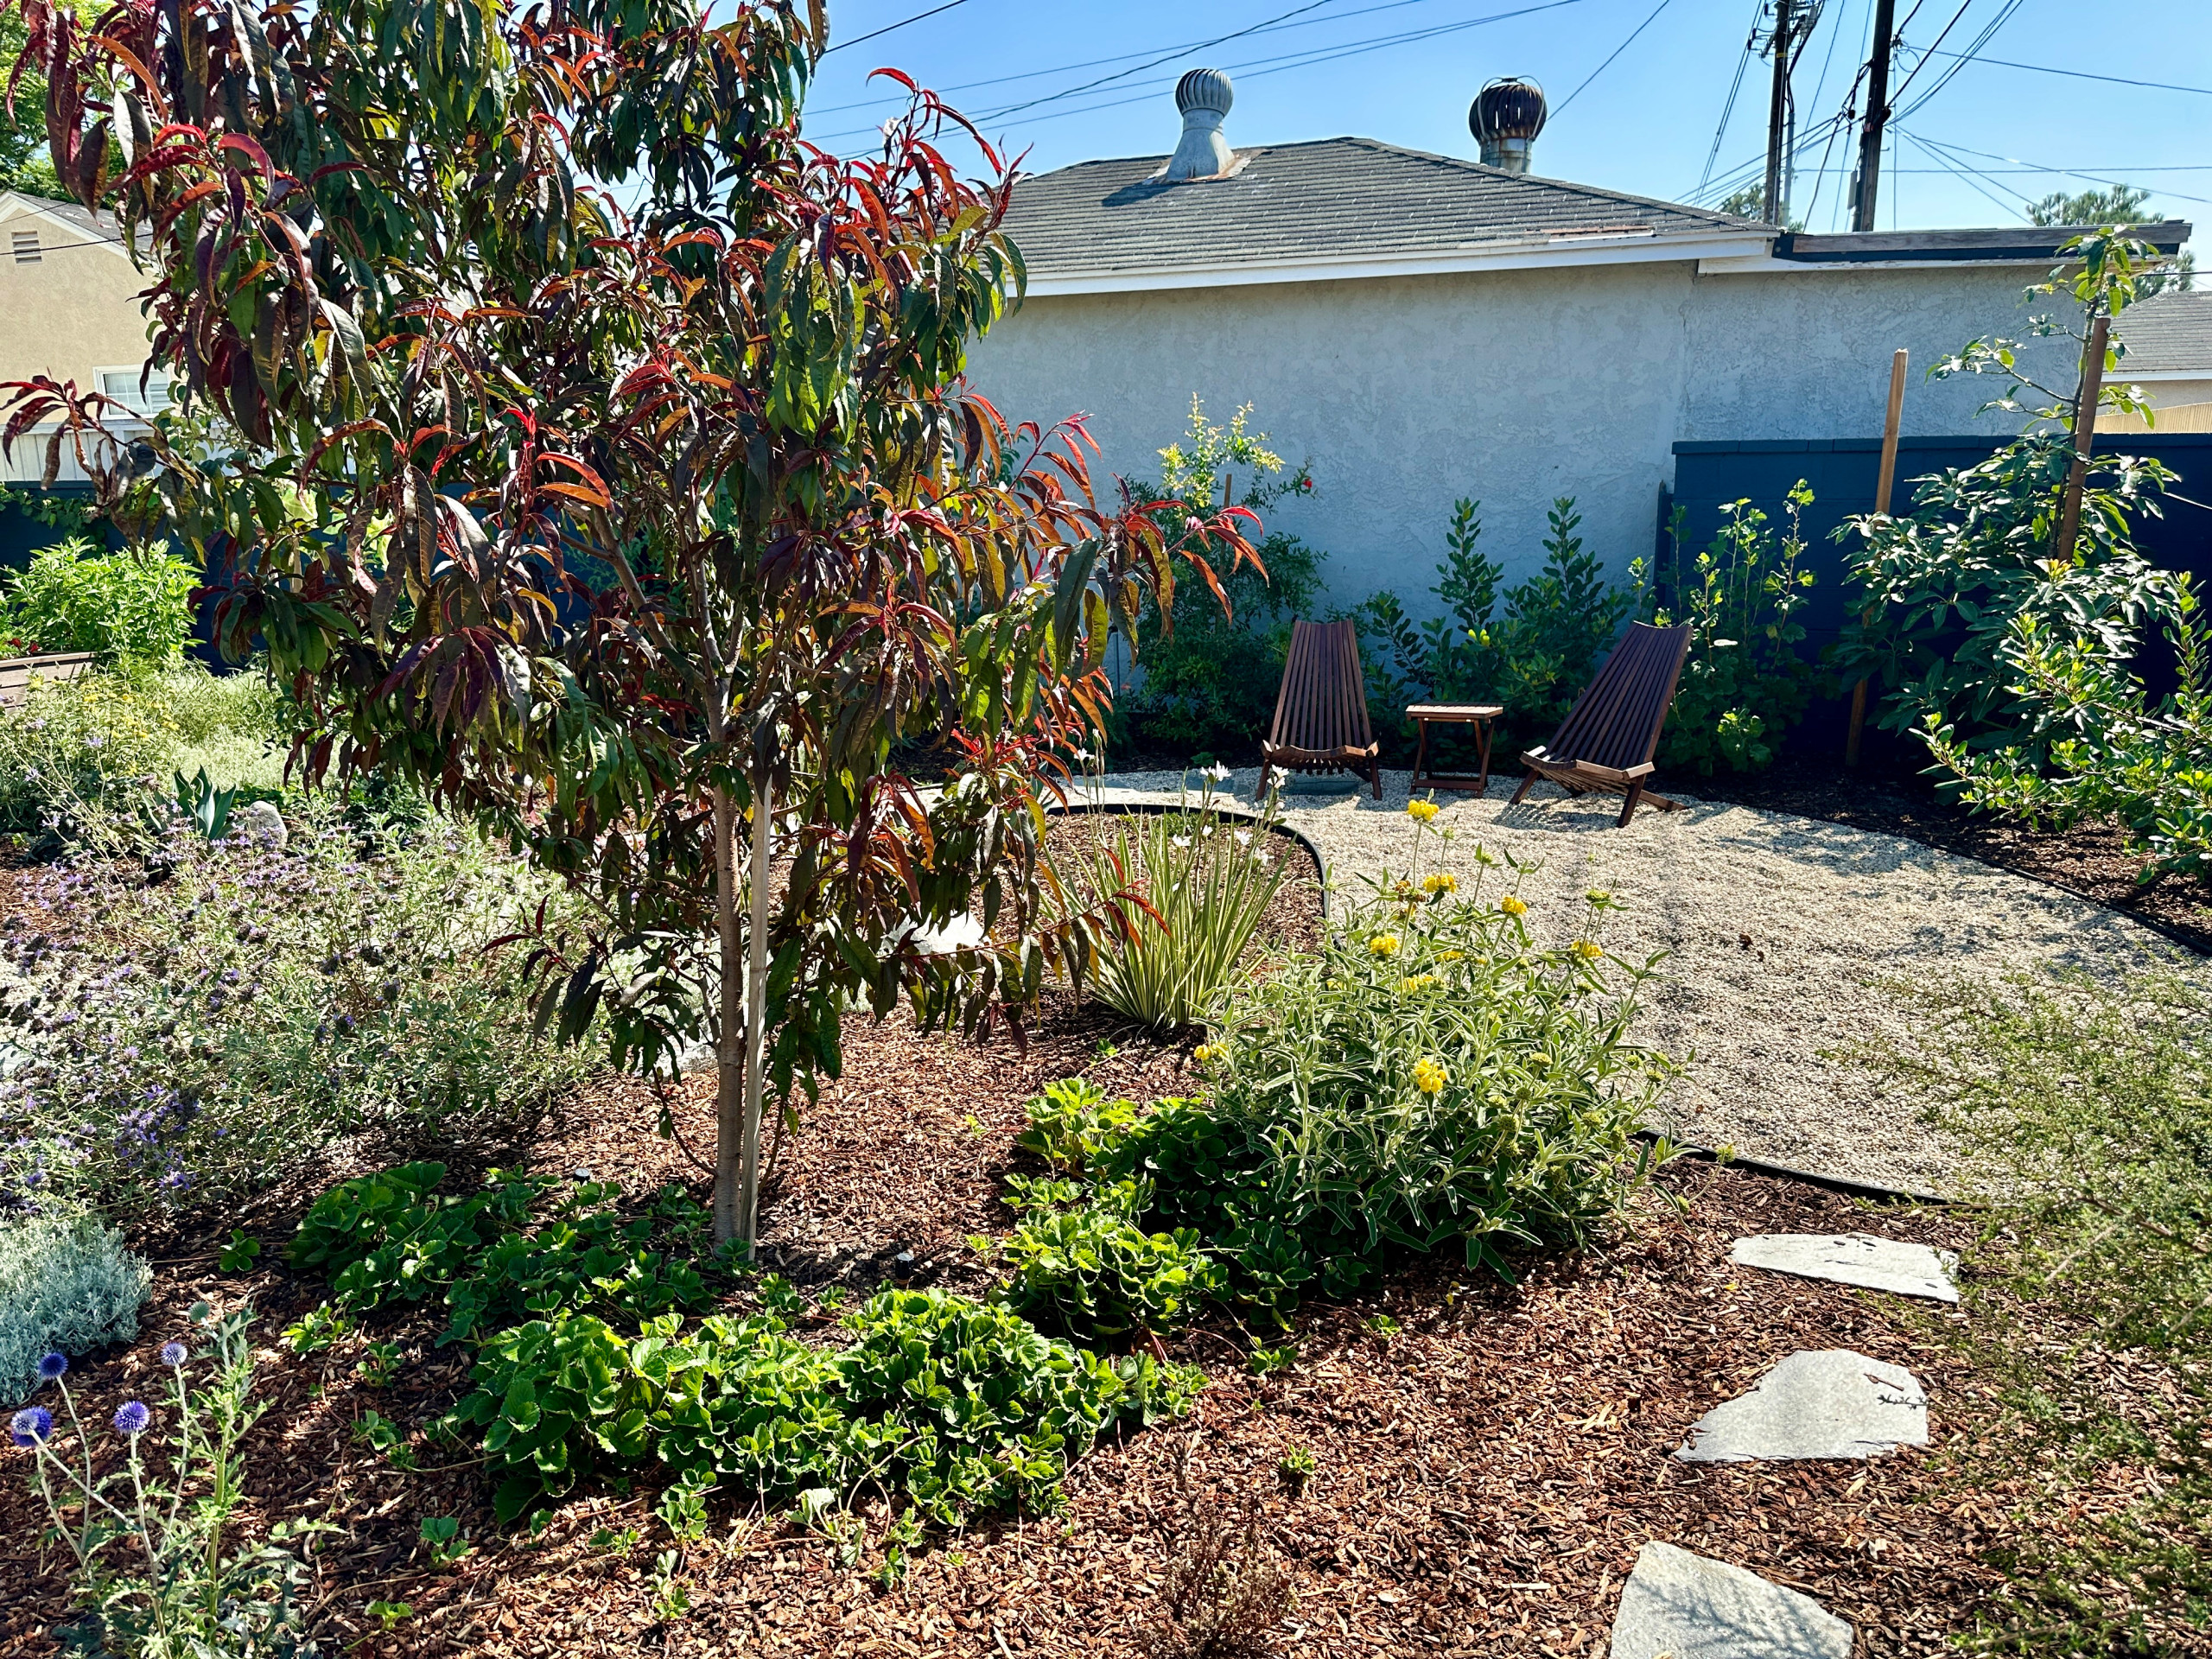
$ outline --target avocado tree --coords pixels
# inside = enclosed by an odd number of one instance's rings
[[[42,425],[86,452],[112,509],[165,517],[204,554],[222,537],[237,550],[216,610],[226,652],[260,644],[302,712],[294,759],[310,780],[377,770],[412,779],[590,893],[605,923],[588,938],[537,937],[533,957],[563,1037],[604,1030],[619,1064],[665,1068],[683,1043],[709,1037],[718,1062],[717,1233],[752,1243],[762,1103],[838,1072],[841,1013],[911,1006],[925,1025],[1015,1021],[1048,970],[1084,971],[1100,925],[1127,925],[1115,899],[1089,912],[1058,890],[1040,855],[1055,754],[1096,729],[1106,690],[1096,664],[1108,629],[1205,544],[1249,557],[1235,510],[1203,521],[1141,499],[1098,505],[1081,425],[1013,429],[961,379],[967,343],[1019,298],[1023,266],[1003,228],[1011,170],[957,116],[918,87],[873,154],[841,160],[795,136],[802,99],[828,30],[822,7],[759,0],[715,22],[689,0],[124,0],[88,26],[52,0],[0,0],[28,25],[16,75],[43,76],[55,170],[85,202],[119,213],[143,264],[156,364],[172,373],[184,410],[128,445],[103,431],[104,398],[44,379],[10,386],[8,443]],[[975,141],[985,176],[963,180],[940,148],[948,131]],[[124,161],[116,178],[99,163],[112,131]]]

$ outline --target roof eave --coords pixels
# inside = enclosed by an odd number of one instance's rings
[[[1718,257],[1763,256],[1774,233],[1753,228],[1716,229],[1689,233],[1540,238],[1512,242],[1489,242],[1448,248],[1263,259],[1237,259],[1166,267],[1039,271],[1033,265],[1027,291],[1030,297],[1361,280],[1516,269],[1695,261]]]

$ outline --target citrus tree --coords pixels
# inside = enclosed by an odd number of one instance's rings
[[[55,171],[84,201],[118,212],[146,271],[156,361],[172,373],[184,410],[129,447],[105,435],[105,399],[44,378],[10,387],[9,443],[42,425],[86,453],[111,509],[168,520],[200,550],[233,547],[216,613],[226,651],[261,644],[303,714],[294,759],[312,780],[376,768],[416,780],[589,892],[605,924],[588,937],[537,936],[546,1014],[569,1039],[603,1030],[620,1064],[662,1068],[687,1040],[712,1039],[719,1073],[715,1223],[722,1238],[753,1239],[762,1102],[838,1072],[841,1014],[856,1007],[981,1031],[1018,1014],[1055,966],[1080,975],[1116,906],[1087,914],[1053,889],[1039,797],[1062,748],[1096,731],[1105,689],[1096,662],[1109,627],[1202,545],[1249,557],[1236,509],[1200,522],[1139,499],[1096,504],[1080,427],[1013,429],[961,380],[966,345],[1020,296],[1020,255],[1002,230],[1010,170],[955,114],[919,88],[872,155],[841,160],[795,136],[803,95],[828,33],[823,10],[760,0],[714,22],[690,0],[125,0],[87,26],[52,0],[0,0],[28,26],[15,76],[42,76]],[[975,140],[984,176],[963,179],[941,149],[948,132]],[[100,162],[112,131],[124,162],[113,179]]]

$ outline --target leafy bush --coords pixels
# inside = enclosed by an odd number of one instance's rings
[[[165,665],[178,662],[189,639],[194,620],[190,596],[199,582],[199,572],[162,543],[104,550],[80,537],[41,548],[0,601],[0,634],[9,639],[10,653],[90,652],[108,660]]]
[[[1605,577],[1602,563],[1575,533],[1580,521],[1572,498],[1560,498],[1548,511],[1545,565],[1538,574],[1505,591],[1503,615],[1497,610],[1503,567],[1480,551],[1479,502],[1458,500],[1432,592],[1446,613],[1415,627],[1395,593],[1371,595],[1356,613],[1363,633],[1381,644],[1370,668],[1369,704],[1376,729],[1410,734],[1402,709],[1414,701],[1491,702],[1504,707],[1506,725],[1524,733],[1548,733],[1567,712],[1637,603],[1643,563],[1631,563],[1629,585],[1617,588]]]
[[[935,1291],[884,1291],[845,1319],[853,1344],[835,1354],[795,1341],[774,1313],[739,1319],[710,1315],[687,1335],[673,1313],[646,1322],[638,1340],[625,1340],[598,1318],[563,1312],[495,1335],[482,1348],[474,1392],[452,1414],[454,1423],[480,1427],[498,1488],[496,1509],[508,1521],[600,1468],[658,1463],[680,1476],[702,1474],[753,1491],[765,1503],[821,1490],[836,1500],[865,1485],[897,1491],[933,1522],[951,1526],[976,1512],[1007,1506],[1056,1507],[1065,1470],[1115,1421],[1146,1421],[1185,1408],[1193,1379],[1142,1357],[1111,1363],[1045,1338],[1010,1312]]]
[[[598,1309],[636,1321],[669,1311],[696,1311],[712,1304],[712,1293],[689,1256],[706,1254],[707,1215],[677,1186],[664,1187],[651,1214],[626,1220],[607,1205],[620,1192],[612,1184],[582,1182],[556,1198],[554,1180],[492,1172],[483,1191],[465,1198],[434,1196],[447,1171],[442,1164],[422,1161],[341,1183],[320,1197],[302,1221],[287,1255],[293,1266],[327,1275],[340,1311],[361,1313],[388,1302],[420,1302],[437,1295],[454,1311],[445,1340],[476,1338],[486,1330],[543,1308]]]
[[[1420,869],[1428,810],[1415,803],[1413,865],[1404,877],[1383,877],[1316,954],[1232,988],[1209,1018],[1217,1035],[1198,1052],[1211,1084],[1205,1097],[1167,1100],[1144,1114],[1073,1083],[1031,1108],[1033,1130],[1023,1144],[1087,1178],[1092,1196],[1123,1211],[1135,1228],[1167,1230],[1192,1261],[1202,1247],[1226,1277],[1205,1281],[1283,1315],[1316,1283],[1340,1294],[1389,1249],[1426,1252],[1458,1241],[1470,1262],[1510,1272],[1502,1245],[1582,1241],[1620,1210],[1635,1182],[1671,1151],[1632,1141],[1674,1067],[1665,1058],[1628,1039],[1642,969],[1610,957],[1595,937],[1611,896],[1592,891],[1586,935],[1548,949],[1533,939],[1517,894],[1485,901],[1481,888],[1496,860],[1475,848],[1472,891],[1463,894],[1453,871]],[[1056,1259],[1040,1291],[1080,1295]],[[1039,1242],[1024,1253],[1045,1262],[1058,1235],[1025,1222]]]
[[[1183,810],[1172,814],[1122,815],[1115,821],[1111,844],[1095,847],[1090,865],[1091,894],[1103,897],[1138,883],[1147,907],[1129,906],[1119,928],[1104,939],[1094,969],[1093,989],[1102,1001],[1146,1028],[1168,1032],[1194,1024],[1243,958],[1257,926],[1283,880],[1266,845],[1274,812],[1253,825],[1216,810],[1211,784],[1193,810],[1185,795]]]
[[[27,1139],[0,1171],[0,1195],[36,1176],[89,1205],[130,1206],[241,1192],[269,1180],[339,1137],[371,1129],[404,1141],[528,1114],[587,1074],[587,1062],[534,1033],[518,986],[521,959],[486,949],[545,906],[556,926],[569,902],[559,889],[457,830],[431,833],[383,856],[359,858],[346,830],[310,820],[281,849],[262,842],[209,843],[175,826],[159,850],[161,879],[147,882],[128,864],[55,866],[29,883],[30,908],[52,918],[41,932],[15,918],[0,926],[0,956],[16,972],[0,1002],[29,1062],[0,1085],[0,1132]]]
[[[167,705],[154,685],[123,674],[98,673],[58,683],[35,677],[23,707],[0,712],[0,832],[24,836],[45,849],[75,846],[109,855],[144,839],[141,811],[150,801],[149,779],[164,778],[181,733]]]
[[[1797,566],[1806,546],[1799,529],[1802,512],[1815,498],[1802,479],[1786,495],[1787,531],[1777,543],[1765,514],[1744,499],[1725,505],[1716,537],[1685,571],[1680,536],[1685,512],[1678,507],[1670,527],[1671,559],[1656,586],[1653,620],[1662,626],[1686,621],[1692,626],[1691,645],[1657,754],[1659,765],[1711,775],[1719,768],[1751,772],[1770,765],[1783,733],[1802,717],[1819,674],[1798,651],[1806,629],[1793,619],[1815,577]]]
[[[1001,1249],[1013,1275],[1002,1295],[1008,1305],[1028,1318],[1084,1338],[1123,1337],[1134,1331],[1170,1332],[1191,1317],[1196,1302],[1221,1290],[1222,1276],[1192,1229],[1148,1234],[1111,1203],[1090,1203],[1074,1209],[1026,1217]]]
[[[143,1402],[126,1402],[111,1420],[113,1433],[128,1445],[124,1459],[100,1473],[65,1384],[57,1379],[67,1418],[83,1443],[67,1457],[56,1448],[54,1414],[45,1407],[27,1408],[14,1419],[16,1441],[30,1447],[54,1532],[73,1557],[73,1592],[82,1613],[54,1633],[66,1649],[82,1654],[170,1659],[289,1659],[316,1651],[306,1631],[314,1576],[295,1549],[295,1541],[337,1529],[319,1522],[277,1522],[260,1542],[235,1541],[238,1512],[246,1497],[241,1441],[267,1406],[251,1400],[254,1373],[249,1306],[212,1325],[212,1343],[200,1357],[214,1362],[211,1381],[194,1386],[184,1344],[167,1344],[162,1357],[174,1376],[165,1471],[147,1452],[155,1415]]]
[[[1195,572],[1186,573],[1161,595],[1147,594],[1140,611],[1135,634],[1136,683],[1117,698],[1109,742],[1139,739],[1146,745],[1192,754],[1201,761],[1253,752],[1269,727],[1287,652],[1291,622],[1309,611],[1320,592],[1323,554],[1278,530],[1258,543],[1258,566],[1236,558],[1220,540],[1209,538],[1198,550],[1220,590]],[[1226,427],[1210,423],[1195,397],[1185,438],[1160,451],[1163,474],[1158,490],[1139,480],[1127,486],[1135,499],[1170,499],[1204,518],[1225,502],[1239,468],[1249,480],[1239,505],[1256,513],[1287,496],[1309,497],[1315,485],[1305,467],[1286,473],[1283,461],[1265,448],[1266,434],[1246,431],[1251,405],[1241,407]]]
[[[37,1362],[49,1351],[77,1356],[107,1343],[130,1340],[137,1332],[139,1311],[151,1283],[148,1263],[125,1248],[119,1234],[90,1217],[38,1214],[0,1220],[0,1402],[14,1404],[29,1393],[38,1381]]]

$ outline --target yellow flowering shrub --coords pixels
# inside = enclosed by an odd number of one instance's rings
[[[1440,1092],[1449,1081],[1449,1071],[1431,1058],[1424,1057],[1415,1062],[1412,1073],[1412,1079],[1415,1087],[1424,1094],[1433,1096]]]
[[[1593,962],[1602,957],[1604,953],[1601,946],[1592,941],[1579,938],[1571,944],[1570,950],[1574,957],[1582,962]]]
[[[1498,908],[1505,915],[1510,918],[1518,918],[1526,914],[1529,907],[1525,902],[1514,894],[1506,894],[1499,902]]]
[[[1446,872],[1436,872],[1425,878],[1421,885],[1422,889],[1433,900],[1458,891],[1457,878]]]
[[[1380,933],[1369,938],[1368,945],[1370,952],[1377,958],[1389,958],[1396,956],[1401,947],[1401,938],[1395,933]]]

